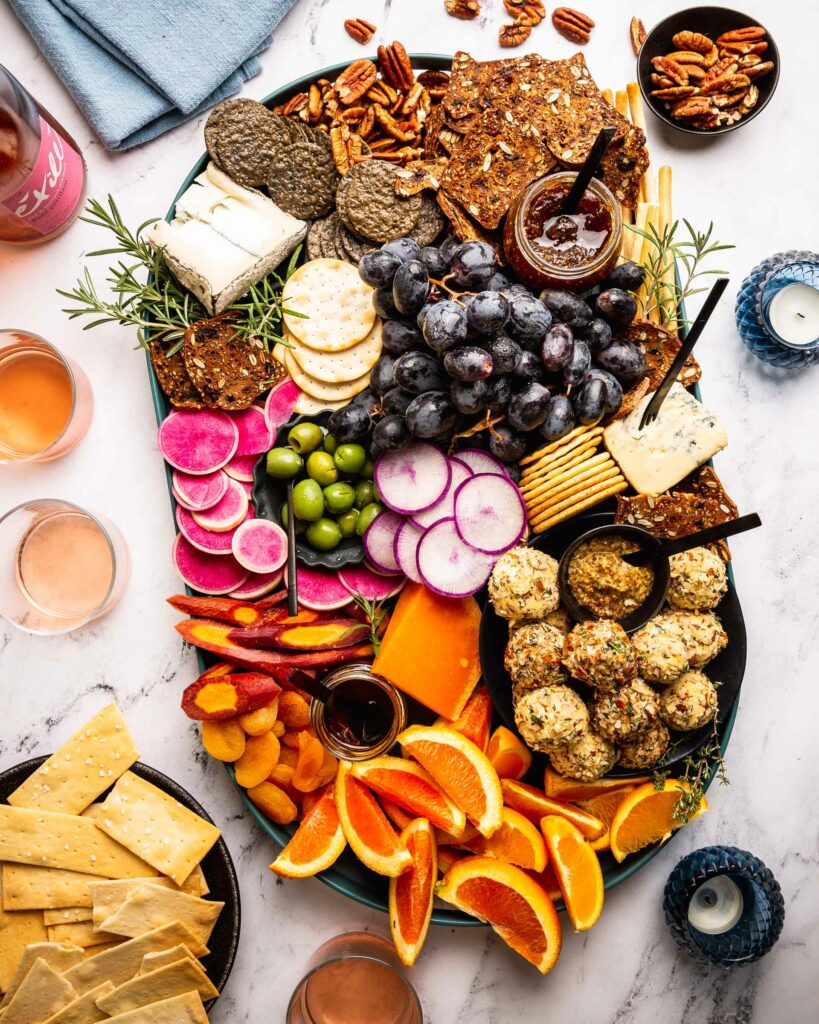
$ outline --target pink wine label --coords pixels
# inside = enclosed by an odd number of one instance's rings
[[[40,116],[41,143],[34,169],[19,189],[3,200],[2,204],[28,223],[41,235],[48,235],[58,229],[73,214],[82,195],[84,184],[84,169],[81,155],[46,121]]]

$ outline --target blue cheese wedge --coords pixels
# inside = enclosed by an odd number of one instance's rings
[[[177,201],[174,218],[171,223],[160,221],[153,225],[147,236],[152,245],[163,250],[166,263],[183,286],[192,292],[212,315],[221,312],[287,257],[305,236],[308,224],[285,212],[260,192],[240,186],[211,163]]]
[[[608,426],[604,432],[604,440],[607,448],[634,489],[641,494],[657,496],[677,484],[727,445],[728,439],[716,415],[709,411],[679,383],[673,383],[656,419],[640,431],[639,426],[642,415],[654,394],[647,395],[632,412]]]

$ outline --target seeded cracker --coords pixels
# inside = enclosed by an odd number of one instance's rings
[[[330,152],[320,144],[314,144],[303,141],[295,144],[277,154],[270,165],[266,184],[271,199],[286,212],[302,219],[310,219],[323,216],[332,210],[338,179],[338,174]]]
[[[150,345],[150,356],[153,369],[162,390],[175,408],[188,409],[201,409],[206,406],[202,397],[193,384],[186,369],[181,349],[171,357],[165,356],[165,350],[158,340],[151,340]]]
[[[306,252],[308,260],[321,259],[324,255],[321,242],[321,235],[323,228],[324,220],[315,220],[311,226],[306,237]]]
[[[603,159],[602,164],[604,182],[619,202],[630,209],[637,209],[640,182],[649,165],[649,160],[645,134],[640,128],[632,127],[622,141],[611,146]]]
[[[359,239],[351,233],[339,217],[340,233],[340,240],[347,257],[348,261],[357,266],[360,260],[363,256],[376,250],[379,247],[373,243],[366,242]]]
[[[337,207],[339,215],[348,229],[358,236],[373,242],[385,243],[393,239],[408,235],[417,224],[422,204],[420,195],[405,198],[395,195],[394,185],[396,170],[388,161],[368,160],[355,166],[342,178],[337,197]]]
[[[646,358],[647,372],[645,379],[647,383],[646,392],[656,390],[680,349],[681,343],[677,336],[659,325],[639,319],[618,332],[618,339],[629,341],[642,349]],[[688,357],[678,377],[679,382],[688,389],[701,378],[701,368],[692,355]]]
[[[274,115],[259,102],[248,99],[231,99],[219,104],[209,115],[204,131],[206,147],[214,162],[235,181],[247,187],[262,185],[266,182],[270,166],[277,152],[289,146],[291,138],[287,121]]]

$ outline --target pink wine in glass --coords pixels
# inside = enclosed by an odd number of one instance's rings
[[[0,65],[0,243],[12,245],[30,245],[50,240],[65,231],[81,212],[86,182],[86,169],[75,143],[65,130],[23,87],[7,70]]]

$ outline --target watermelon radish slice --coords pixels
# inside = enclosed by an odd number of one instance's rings
[[[233,419],[239,433],[239,440],[235,456],[259,455],[272,447],[274,437],[268,424],[264,411],[254,405],[244,410],[233,414]]]
[[[193,475],[211,474],[223,466],[236,454],[240,432],[227,412],[211,410],[175,410],[170,413],[158,428],[158,447],[164,459],[174,468]]]
[[[351,603],[353,598],[349,591],[342,585],[336,572],[298,564],[297,571],[298,601],[300,606],[312,610],[318,611],[339,609]],[[285,583],[288,575],[285,571]]]
[[[410,521],[406,519],[395,535],[394,544],[394,553],[396,561],[403,573],[414,582],[419,583],[423,582],[419,574],[417,560],[417,549],[424,532]]]
[[[280,585],[284,572],[280,570],[274,573],[262,574],[250,573],[246,581],[235,590],[230,592],[229,597],[238,600],[254,600],[264,596]]]
[[[364,534],[363,543],[367,555],[375,571],[380,571],[388,575],[402,572],[398,564],[394,551],[394,542],[395,536],[404,521],[398,514],[390,511],[383,511],[372,522]]]
[[[258,460],[258,455],[235,455],[224,467],[223,472],[229,477],[243,483],[252,483],[255,465]]]
[[[417,549],[418,570],[424,584],[433,591],[447,597],[464,597],[475,593],[487,582],[495,562],[495,557],[478,551],[465,544],[457,532],[454,518],[441,520],[424,532]]]
[[[235,531],[232,538],[232,551],[235,559],[246,569],[256,574],[266,574],[273,573],[282,568],[287,558],[287,536],[282,528],[272,521],[261,519],[249,519],[242,523]]]
[[[383,502],[394,511],[407,515],[413,515],[435,505],[447,491],[451,475],[451,466],[445,454],[431,444],[423,442],[415,442],[400,450],[383,453],[376,460],[374,478],[376,486]]]
[[[362,563],[365,566],[377,575],[388,577],[392,577],[404,575],[400,569],[395,572],[390,572],[388,573],[383,570],[378,568],[372,564],[372,562],[365,557]]]
[[[200,475],[191,475],[175,469],[172,476],[172,487],[175,495],[180,503],[186,508],[192,511],[201,511],[212,507],[221,500],[228,488],[229,479],[225,472],[220,470],[210,474]]]
[[[201,527],[194,518],[192,513],[179,505],[176,511],[176,519],[178,528],[187,541],[198,550],[208,554],[217,555],[230,555],[232,551],[232,540],[235,530],[216,532]],[[251,517],[252,515],[249,510],[246,516]]]
[[[191,545],[182,534],[177,534],[172,549],[172,559],[183,581],[193,589],[205,594],[218,595],[229,593],[244,583],[249,574],[229,555],[212,555],[201,552]]]
[[[215,532],[226,532],[235,528],[246,518],[249,506],[248,496],[243,485],[236,481],[231,479],[225,494],[221,500],[211,508],[200,512],[195,511],[191,514],[201,528]]]
[[[445,518],[451,518],[454,514],[455,494],[461,484],[472,476],[472,471],[457,459],[450,459],[451,478],[447,491],[441,499],[430,508],[416,514],[411,517],[412,522],[421,529],[426,529]]]
[[[271,390],[266,399],[264,411],[270,434],[274,437],[279,428],[289,421],[294,413],[296,403],[301,394],[299,387],[291,379],[287,379]]]
[[[393,597],[402,590],[406,582],[406,577],[387,577],[377,574],[363,565],[344,566],[338,570],[338,578],[341,583],[351,594],[359,596],[371,601],[382,600]]]
[[[452,457],[465,464],[475,474],[493,474],[501,476],[509,476],[503,464],[488,452],[475,448],[466,448],[456,452]]]
[[[476,474],[463,483],[455,493],[454,514],[455,524],[458,534],[464,542],[477,551],[496,556],[517,544],[525,532],[527,520],[526,508],[519,490],[509,478],[491,474]]]

